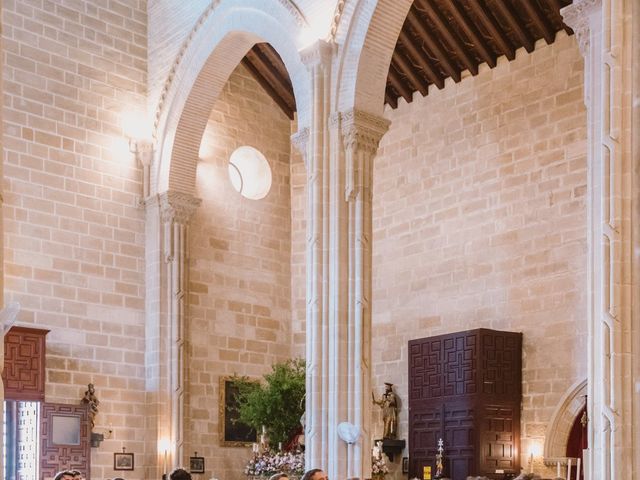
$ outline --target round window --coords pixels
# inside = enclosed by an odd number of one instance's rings
[[[269,192],[272,182],[272,176],[271,169],[268,162],[263,154],[255,148],[248,146],[242,146],[235,150],[232,154],[229,160],[228,170],[230,180],[233,186],[240,194],[249,199],[256,200],[264,198]]]

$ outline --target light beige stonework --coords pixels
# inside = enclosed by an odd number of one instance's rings
[[[407,340],[480,327],[524,332],[523,376],[522,449],[527,453],[529,441],[543,442],[546,426],[560,397],[576,380],[586,377],[586,347],[587,325],[585,320],[586,258],[586,146],[585,113],[582,101],[582,61],[573,38],[562,36],[551,46],[540,46],[532,55],[519,54],[517,60],[483,72],[388,113],[393,125],[384,139],[376,164],[374,192],[374,385],[380,389],[384,381],[393,381],[401,398],[407,398]],[[407,435],[407,404],[401,412],[401,438]]]
[[[637,3],[627,0],[576,0],[565,13],[578,38],[561,35],[551,47],[540,42],[535,51],[472,76],[384,114],[392,126],[384,137],[383,101],[388,64],[411,0],[223,0],[7,1],[2,1],[4,221],[4,300],[22,302],[19,323],[49,329],[46,400],[76,403],[91,380],[102,400],[98,429],[113,425],[113,436],[92,452],[92,478],[113,478],[112,453],[124,447],[136,454],[136,469],[127,479],[158,478],[167,448],[170,465],[182,464],[196,451],[207,459],[207,475],[238,480],[249,450],[218,448],[217,376],[235,372],[258,376],[274,361],[305,354],[309,365],[307,406],[308,466],[327,468],[331,478],[367,477],[369,441],[378,434],[379,416],[370,417],[370,372],[376,392],[384,381],[393,381],[401,398],[407,398],[406,340],[480,326],[524,332],[523,453],[553,431],[555,452],[560,449],[568,420],[550,422],[574,383],[589,378],[592,446],[591,480],[635,477],[640,469],[638,411],[640,333],[637,306],[638,187],[637,134],[640,114],[638,65],[632,62],[639,33]],[[269,41],[280,54],[291,76],[298,109],[296,122],[290,122],[237,63],[256,41]],[[226,181],[226,158],[242,142],[261,148],[274,168],[274,191],[257,203],[239,197]],[[142,166],[129,149],[125,118],[133,111],[147,111],[140,122],[155,136],[148,184]],[[365,436],[350,447],[337,438],[336,426],[345,419],[360,426]],[[401,415],[401,438],[407,435],[405,402]],[[398,461],[392,465],[393,477],[401,478]],[[550,473],[538,458],[535,471]]]

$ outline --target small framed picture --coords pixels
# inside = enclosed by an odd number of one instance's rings
[[[134,453],[116,452],[114,455],[114,470],[119,471],[134,471]]]
[[[190,473],[205,473],[205,461],[204,457],[200,457],[194,456],[196,457],[190,457]]]
[[[402,460],[402,472],[403,474],[407,474],[409,471],[409,458],[407,457],[403,457]]]

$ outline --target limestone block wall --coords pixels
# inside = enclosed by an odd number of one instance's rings
[[[220,448],[218,430],[218,383],[220,376],[236,374],[258,377],[269,370],[272,363],[291,358],[291,270],[290,121],[243,67],[239,66],[231,76],[212,112],[202,142],[197,173],[197,194],[203,201],[192,221],[190,241],[190,320],[187,336],[189,340],[188,354],[187,441],[186,452],[196,451],[206,459],[207,470],[218,478],[243,479],[243,468],[250,455],[250,448]],[[272,167],[273,183],[269,193],[263,200],[248,200],[234,190],[228,178],[228,160],[233,150],[244,145],[253,146],[264,154]]]
[[[92,452],[92,478],[112,478],[113,453],[124,447],[137,455],[142,454],[144,401],[144,236],[143,213],[137,203],[142,190],[141,172],[128,149],[122,126],[124,117],[132,110],[144,108],[146,89],[146,0],[52,2],[47,0],[7,0],[2,3],[3,65],[4,168],[5,300],[21,302],[22,308],[18,320],[21,324],[51,330],[47,338],[46,401],[78,404],[89,382],[94,382],[101,404],[97,422],[98,430],[113,427],[113,436]],[[131,480],[142,478],[142,468],[126,477]]]
[[[514,62],[500,61],[498,67],[447,85],[444,90],[431,89],[424,99],[417,94],[412,104],[401,103],[399,108],[385,113],[393,122],[382,143],[375,165],[374,203],[373,316],[373,385],[379,394],[385,381],[392,381],[404,403],[400,415],[400,438],[407,438],[407,340],[480,327],[524,332],[522,451],[526,457],[532,442],[542,446],[545,429],[562,394],[578,380],[586,378],[586,115],[583,103],[583,63],[574,38],[560,33],[552,46],[540,44],[532,55],[520,50]],[[381,421],[376,418],[374,432],[380,433]]]

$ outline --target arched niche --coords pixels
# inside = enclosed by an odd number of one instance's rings
[[[566,457],[566,450],[570,432],[577,417],[584,408],[586,404],[587,386],[587,379],[575,383],[565,394],[556,409],[548,426],[545,438],[544,449],[544,462],[548,465],[555,465],[559,461],[564,464]]]

